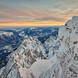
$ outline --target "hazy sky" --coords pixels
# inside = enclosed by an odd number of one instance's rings
[[[61,25],[63,24],[69,19],[73,16],[77,16],[78,14],[78,0],[0,0],[0,26],[35,26],[42,25],[40,26],[47,25]]]

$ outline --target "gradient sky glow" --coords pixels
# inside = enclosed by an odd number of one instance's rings
[[[62,25],[69,19],[73,17],[71,16],[78,16],[78,0],[0,0],[0,26],[47,26],[58,25]]]

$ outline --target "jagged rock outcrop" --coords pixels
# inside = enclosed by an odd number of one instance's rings
[[[30,49],[30,51],[34,51],[43,52],[44,57],[45,55],[45,50],[41,42],[35,37],[30,37],[32,36],[28,37],[30,36],[26,36],[25,35],[24,40],[18,49],[19,52],[20,50],[20,53],[24,53],[23,54],[28,52]]]
[[[25,57],[24,59],[25,56],[21,54],[17,53],[15,53],[14,56],[14,60],[17,65],[18,65],[18,69],[22,78],[35,78],[31,71],[29,71],[29,69],[27,67],[28,63],[27,65],[27,62],[25,62]]]
[[[44,59],[45,57],[47,55],[45,54],[45,50],[42,44],[41,43],[38,39],[26,36],[24,40],[20,46],[17,51],[17,50],[15,55],[19,56],[17,57],[15,56],[15,60],[17,62],[19,59],[20,58],[20,61],[19,62],[22,63],[26,68],[29,68],[39,57],[40,59]],[[22,62],[21,62],[22,59]],[[18,57],[20,57],[18,58]]]
[[[47,71],[42,74],[41,74],[40,78],[78,78],[78,17],[73,16],[75,17],[71,18],[73,19],[69,21],[65,24],[65,26],[60,29],[59,32],[58,38],[59,38],[61,44],[58,51],[60,52],[58,53],[56,59],[57,57],[58,62],[53,65],[52,66],[52,67],[47,70]]]

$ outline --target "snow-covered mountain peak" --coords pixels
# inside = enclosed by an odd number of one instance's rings
[[[73,16],[71,20],[67,21],[66,25],[65,23],[66,28],[72,29],[73,28],[78,27],[78,16]]]
[[[13,32],[8,32],[0,31],[0,36],[4,35],[9,37],[12,36],[13,36]]]
[[[15,56],[15,60],[20,60],[19,62],[19,64],[21,60],[23,60],[25,60],[21,62],[24,63],[25,67],[29,68],[38,58],[43,59],[45,58],[45,49],[39,40],[35,38],[31,37],[25,36],[24,40],[18,49],[17,49],[16,53],[17,53]],[[16,58],[17,55],[18,58]],[[19,59],[19,58],[20,58],[21,59]]]
[[[23,41],[19,48],[18,49],[19,52],[21,53],[25,53],[30,50],[30,51],[34,51],[43,52],[44,56],[45,54],[45,49],[40,41],[35,37],[33,37],[25,36]]]

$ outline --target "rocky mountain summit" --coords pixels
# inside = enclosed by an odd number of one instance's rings
[[[67,22],[64,26],[60,27],[57,39],[56,37],[54,37],[50,36],[44,43],[43,45],[37,38],[36,38],[28,36],[25,36],[24,40],[23,41],[16,51],[12,53],[11,54],[9,57],[10,58],[6,66],[1,69],[0,72],[0,78],[78,78],[78,18],[77,16],[73,16],[75,17],[71,17],[73,18]]]
[[[15,52],[15,61],[17,62],[17,60],[19,60],[21,64],[22,63],[22,65],[25,65],[26,68],[29,68],[37,59],[43,59],[46,58],[46,53],[45,53],[45,49],[41,43],[37,38],[29,37],[28,36],[25,36],[24,40],[18,49],[16,50],[16,52]],[[17,55],[18,57],[16,57]],[[20,57],[18,58],[18,57]]]

